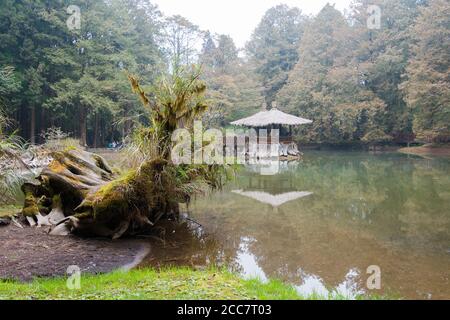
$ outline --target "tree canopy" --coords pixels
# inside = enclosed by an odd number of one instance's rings
[[[448,141],[450,134],[450,93],[449,89],[450,75],[450,6],[448,1],[442,0],[430,1],[429,6],[421,8],[420,15],[411,29],[412,45],[412,54],[408,63],[406,75],[407,79],[402,86],[406,96],[406,102],[410,110],[415,114],[414,121],[414,131],[424,140]]]
[[[273,102],[276,94],[285,84],[287,80],[289,72],[293,69],[299,58],[298,46],[303,35],[305,26],[308,19],[298,8],[292,8],[285,5],[279,5],[268,10],[255,30],[246,48],[250,59],[255,66],[264,88],[264,93],[267,103]]]
[[[230,36],[202,29],[182,16],[164,16],[150,0],[77,0],[81,15],[80,28],[69,28],[67,23],[72,14],[69,1],[45,0],[3,0],[0,15],[0,67],[13,75],[14,83],[0,85],[1,96],[9,101],[4,111],[16,124],[19,134],[31,142],[42,142],[41,133],[51,127],[57,127],[80,139],[82,145],[97,147],[122,139],[131,133],[136,124],[149,121],[141,104],[131,93],[127,83],[126,70],[151,85],[162,75],[192,64],[199,64],[208,89],[206,96],[210,108],[203,118],[208,125],[225,127],[231,122],[259,111],[262,105],[277,102],[280,109],[314,120],[313,124],[297,132],[298,140],[314,143],[369,143],[378,142],[447,141],[449,136],[449,2],[442,0],[356,0],[345,15],[328,4],[315,16],[306,16],[298,8],[281,5],[270,8],[256,27],[245,48],[238,48]],[[369,6],[379,6],[381,15],[379,28],[369,28],[370,11]]]

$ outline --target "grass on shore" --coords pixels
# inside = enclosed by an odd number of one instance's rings
[[[56,279],[38,279],[30,283],[21,283],[13,281],[0,281],[0,300],[20,299],[25,300],[33,299],[40,300],[86,300],[177,300],[181,299],[192,300],[239,300],[287,300],[310,299],[323,299],[318,296],[302,297],[297,294],[295,288],[276,280],[265,283],[255,279],[251,280],[244,280],[229,272],[216,270],[198,271],[182,268],[174,268],[158,271],[151,269],[135,270],[128,272],[117,271],[113,273],[101,275],[82,275],[79,290],[68,290],[67,285],[67,279],[62,278]],[[345,299],[345,297],[333,296],[333,299]]]
[[[245,280],[236,275],[225,270],[214,270],[196,271],[186,268],[171,268],[157,271],[153,269],[132,270],[128,272],[118,271],[112,273],[99,275],[83,274],[81,278],[79,290],[71,290],[67,288],[67,278],[37,279],[29,283],[24,283],[13,281],[0,280],[0,300],[141,300],[262,300],[302,300],[311,299],[315,300],[328,299],[344,300],[349,298],[337,294],[327,297],[315,295],[303,297],[298,294],[294,287],[277,280],[271,280],[267,282],[263,282],[257,279]],[[12,206],[0,207],[0,218],[8,216],[20,211],[20,207]],[[376,296],[369,299],[378,299]],[[365,299],[362,295],[359,299]]]
[[[11,216],[20,211],[22,209],[18,206],[10,205],[6,206],[0,206],[0,218],[5,217]]]

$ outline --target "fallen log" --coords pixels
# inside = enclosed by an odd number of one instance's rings
[[[98,155],[79,150],[69,150],[52,154],[53,161],[46,167],[42,171],[35,181],[26,183],[21,187],[25,197],[24,206],[21,214],[22,220],[32,226],[51,226],[50,233],[56,235],[66,235],[72,233],[85,236],[94,236],[107,237],[115,239],[128,235],[134,235],[145,232],[153,227],[161,219],[177,219],[179,214],[179,203],[186,201],[187,195],[178,189],[173,177],[173,166],[167,160],[157,159],[143,163],[139,168],[119,177],[108,165],[104,159]]]

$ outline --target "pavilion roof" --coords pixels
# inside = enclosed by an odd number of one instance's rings
[[[310,120],[288,114],[283,112],[276,108],[272,108],[271,110],[263,111],[259,112],[252,116],[235,121],[231,123],[232,125],[250,127],[263,127],[271,125],[286,125],[297,126],[305,124],[309,124],[313,122]]]

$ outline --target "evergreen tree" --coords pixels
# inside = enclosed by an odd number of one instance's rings
[[[81,138],[81,144],[104,145],[108,137],[120,134],[113,124],[123,117],[131,119],[139,114],[142,108],[129,91],[125,70],[138,74],[151,82],[162,68],[162,54],[157,42],[161,27],[160,14],[148,0],[121,0],[101,1],[85,0],[77,2],[81,15],[81,30],[70,30],[66,23],[69,17],[66,10],[71,3],[64,1],[9,1],[3,1],[0,16],[0,63],[15,66],[21,82],[21,94],[16,96],[10,104],[9,111],[21,124],[21,134],[33,141],[46,127],[57,126]],[[121,128],[122,134],[129,134],[131,127],[130,121],[125,121]]]
[[[291,8],[285,5],[279,5],[268,10],[260,23],[254,32],[251,39],[246,47],[251,63],[255,65],[256,71],[260,78],[264,89],[264,95],[267,102],[270,103],[274,100],[277,93],[284,85],[287,81],[288,75],[299,59],[298,46],[301,38],[303,34],[307,19],[298,8]]]
[[[448,142],[450,138],[450,16],[450,3],[446,0],[429,1],[429,5],[420,10],[420,15],[415,24],[411,33],[414,41],[412,47],[412,55],[407,68],[407,80],[402,86],[405,92],[409,108],[414,111],[414,128],[420,139],[428,141]]]
[[[384,111],[384,103],[366,88],[366,84],[358,71],[358,66],[352,54],[357,43],[353,36],[352,30],[340,12],[331,6],[327,4],[307,28],[301,41],[299,50],[301,58],[291,73],[287,84],[278,95],[280,105],[289,111],[314,121],[312,126],[305,126],[301,128],[301,135],[303,139],[313,142],[332,142],[337,143],[361,140],[383,140],[388,139],[382,130],[376,126],[376,119]]]
[[[209,102],[210,108],[203,118],[210,125],[215,125],[226,126],[232,121],[238,118],[249,115],[257,110],[263,102],[262,91],[256,79],[255,73],[243,59],[239,57],[239,53],[231,37],[224,35],[218,35],[214,41],[213,37],[208,33],[206,33],[202,52],[200,56],[200,60],[203,70],[203,77],[208,86],[207,98],[211,101]]]
[[[410,29],[416,19],[420,5],[424,1],[410,0],[358,0],[354,5],[351,16],[358,45],[355,50],[359,71],[365,82],[368,89],[375,93],[377,97],[383,100],[386,105],[386,111],[379,124],[398,142],[408,142],[413,140],[412,121],[413,117],[406,104],[404,94],[398,87],[402,82],[410,53],[411,35]],[[369,14],[368,9],[375,4],[380,10],[380,29],[368,27]]]
[[[163,36],[165,53],[166,53],[168,64],[174,64],[170,67],[174,70],[176,70],[182,66],[193,64],[197,62],[198,54],[196,47],[200,42],[201,44],[202,33],[198,27],[182,16],[176,15],[167,18],[164,25],[164,32]]]

